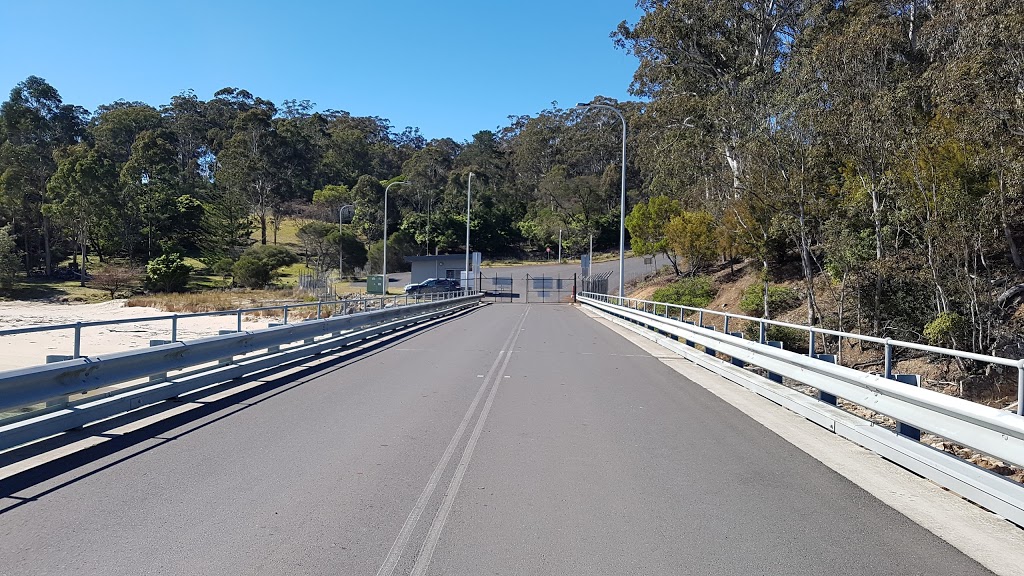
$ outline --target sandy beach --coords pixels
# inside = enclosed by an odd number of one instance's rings
[[[0,302],[0,329],[104,320],[161,316],[169,313],[153,308],[124,306],[124,299],[94,304],[62,304],[24,301]],[[143,321],[127,324],[83,328],[81,350],[84,357],[148,346],[151,339],[170,339],[171,320]],[[74,329],[0,336],[0,371],[14,369],[44,363],[47,355],[72,354],[74,346]],[[178,321],[178,340],[186,340],[218,334],[218,330],[235,330],[237,319],[233,316],[182,318]],[[268,318],[243,318],[243,330],[268,327]]]

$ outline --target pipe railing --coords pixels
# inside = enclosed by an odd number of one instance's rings
[[[907,349],[1014,368],[1018,371],[1018,393],[1016,413],[1024,416],[1024,359],[1014,359],[944,348],[917,343],[877,337],[767,319],[694,307],[633,298],[621,298],[617,296],[596,293],[584,292],[579,296],[628,308],[652,313],[660,316],[676,318],[680,321],[686,321],[686,312],[697,314],[696,326],[705,326],[705,316],[709,315],[723,317],[723,332],[729,335],[731,321],[740,320],[759,325],[759,343],[766,343],[767,326],[776,326],[799,330],[807,333],[808,344],[807,355],[811,357],[816,355],[817,335],[827,335],[879,344],[883,346],[883,377],[892,380],[894,349]],[[667,314],[672,310],[678,311],[677,314]],[[658,314],[659,309],[664,310],[664,314]]]
[[[179,323],[183,320],[204,317],[236,317],[235,330],[241,332],[243,317],[255,315],[265,316],[279,312],[285,325],[289,323],[290,315],[294,316],[296,311],[309,311],[310,318],[315,307],[315,319],[322,319],[327,310],[341,308],[342,312],[375,309],[383,309],[387,307],[413,304],[429,301],[430,302],[464,296],[462,291],[418,295],[414,294],[388,295],[326,301],[288,303],[281,305],[255,307],[216,311],[187,313],[181,314],[177,313],[106,320],[82,321],[71,323],[43,325],[0,329],[0,337],[25,334],[66,330],[74,330],[72,358],[82,358],[82,329],[88,328],[130,324],[149,323],[170,321],[169,333],[171,342],[178,342]]]
[[[146,348],[65,360],[44,365],[0,372],[0,411],[11,414],[0,419],[0,450],[87,424],[102,419],[259,371],[280,369],[282,365],[372,337],[472,307],[480,301],[479,295],[464,297],[428,300],[400,306],[305,321],[244,332],[234,332],[182,342],[169,342]]]

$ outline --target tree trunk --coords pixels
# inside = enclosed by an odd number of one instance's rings
[[[1005,238],[1006,238],[1010,253],[1015,268],[1020,271],[1024,271],[1024,263],[1017,245],[1013,237],[1013,232],[1006,217],[1005,186],[1004,173],[1000,169],[998,177],[999,181],[1000,201],[1000,218]]]
[[[877,186],[873,184],[870,192],[872,203],[872,210],[876,244],[876,275],[875,284],[872,335],[879,336],[881,321],[881,303],[883,284],[884,286],[881,265],[883,258],[883,241],[881,215],[882,203],[880,197],[880,193]]]
[[[48,219],[43,218],[42,226],[44,249],[45,274],[48,279],[52,274],[52,255],[50,241],[50,236],[49,223]]]

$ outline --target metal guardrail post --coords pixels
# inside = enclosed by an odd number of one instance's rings
[[[283,308],[283,324],[287,324],[288,322],[289,311],[289,307],[286,303]]]
[[[698,314],[698,318],[697,325],[703,327],[704,325],[704,314],[702,309]]]
[[[171,330],[171,342],[177,342],[178,314],[174,314],[171,319],[172,323]]]
[[[1017,409],[1017,414],[1024,417],[1024,360],[1021,360],[1018,370],[1018,395],[1017,400],[1018,404]]]
[[[766,329],[765,324],[762,320],[759,324],[759,343],[763,344],[766,343]]]
[[[838,400],[836,396],[818,389],[818,399],[823,402],[831,405],[836,406]],[[836,355],[828,354],[821,354],[817,355],[812,355],[813,358],[833,364],[837,364],[837,359]]]
[[[781,384],[783,383],[783,378],[781,374],[773,373],[775,372],[768,371],[767,374],[768,379],[774,382]],[[767,341],[766,344],[775,348],[784,349],[783,342],[781,341]]]
[[[75,324],[74,335],[74,343],[73,358],[77,358],[81,357],[81,330],[82,328],[80,320]]]
[[[48,400],[45,404],[47,408],[52,407],[59,407],[66,406],[69,401],[69,396],[61,396]],[[68,355],[47,355],[44,360],[47,364],[65,361],[73,359],[73,357]]]
[[[730,333],[729,329],[730,317],[729,315],[725,315],[724,318],[724,325],[723,332],[728,334]]]
[[[731,356],[731,362],[732,364],[741,368],[745,368],[746,365],[745,361],[734,356]],[[745,339],[743,332],[729,332],[730,335],[741,339]]]
[[[318,301],[317,304],[317,314],[316,318],[319,320],[321,318],[322,308],[322,301]]]
[[[815,354],[816,343],[815,332],[812,328],[809,331],[809,341],[808,356],[814,358]]]
[[[236,332],[241,332],[242,330],[242,311],[238,309],[236,316]]]
[[[151,339],[149,342],[149,346],[152,347],[159,346],[171,343],[171,341],[160,339]],[[155,382],[163,380],[167,378],[167,372],[163,373],[155,374],[149,377],[149,382]]]
[[[884,379],[892,379],[892,346],[889,339],[887,338],[884,345]]]
[[[716,350],[713,349],[705,345],[705,353],[712,356],[716,356]],[[702,327],[709,330],[714,331],[716,330],[715,326],[711,325],[703,325]]]
[[[897,433],[916,441],[920,441],[921,430],[917,428],[897,421]],[[891,379],[913,386],[920,387],[921,379],[921,375],[911,374],[897,374]]]

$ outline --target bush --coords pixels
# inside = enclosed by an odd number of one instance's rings
[[[709,276],[698,276],[677,281],[666,287],[656,290],[652,296],[653,301],[700,308],[706,307],[716,295]]]
[[[137,287],[141,278],[141,274],[138,268],[131,266],[125,266],[113,264],[109,264],[91,275],[90,284],[95,287],[105,290],[110,294],[111,299],[115,298],[119,292],[130,292]]]
[[[267,245],[253,247],[246,251],[233,266],[231,270],[235,283],[246,288],[257,289],[263,288],[274,280],[280,267],[296,263],[299,259],[295,254],[283,247]]]
[[[769,285],[768,291],[769,309],[773,314],[790,310],[800,305],[802,298],[798,291],[784,286]],[[764,307],[763,290],[763,284],[757,283],[745,289],[740,302],[741,311],[750,316],[760,316],[763,312]]]
[[[147,289],[159,292],[180,292],[186,288],[192,270],[190,266],[185,263],[181,255],[176,253],[168,253],[153,259],[147,264],[146,285]]]
[[[281,246],[271,245],[257,245],[245,251],[242,256],[246,256],[262,260],[273,270],[299,262],[299,257],[291,251]]]
[[[227,257],[217,259],[212,265],[211,269],[214,273],[223,276],[231,276],[235,261]]]
[[[252,256],[244,255],[233,265],[232,272],[233,278],[235,283],[246,288],[257,289],[263,288],[273,280],[275,276],[275,270],[268,261]]]
[[[951,312],[944,312],[926,325],[923,331],[925,337],[931,345],[938,346],[956,346],[958,341],[962,340],[967,331],[967,320],[959,314]]]
[[[798,329],[774,325],[766,325],[766,341],[782,341],[785,350],[804,353],[808,350],[809,340],[808,333]],[[756,341],[759,339],[759,324],[755,322],[749,322],[743,331],[745,339]]]

